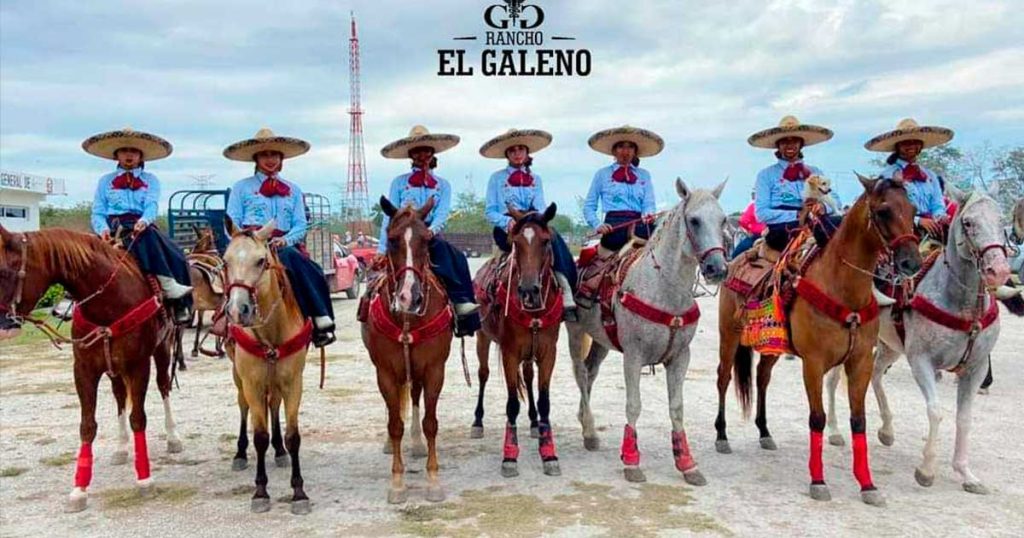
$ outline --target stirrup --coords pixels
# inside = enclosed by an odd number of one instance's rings
[[[336,341],[336,336],[333,331],[314,331],[312,338],[313,345],[317,348],[322,348]]]

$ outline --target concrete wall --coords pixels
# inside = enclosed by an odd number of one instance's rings
[[[45,198],[45,194],[9,189],[0,189],[0,223],[9,230],[18,231],[34,231],[40,228],[39,216],[39,205]],[[8,208],[27,209],[27,219],[8,216]]]

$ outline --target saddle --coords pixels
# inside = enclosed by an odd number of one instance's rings
[[[762,292],[766,286],[768,278],[779,259],[781,253],[769,247],[764,240],[760,238],[751,249],[745,252],[729,263],[728,271],[724,286],[744,298],[752,295],[755,291]]]
[[[193,253],[186,256],[189,266],[195,268],[199,271],[210,286],[213,292],[221,296],[224,292],[224,285],[222,272],[223,262],[217,255],[204,253]]]
[[[607,257],[593,256],[589,264],[581,267],[579,288],[577,302],[580,307],[589,309],[594,307],[595,301],[600,309],[602,325],[607,336],[617,350],[621,350],[616,321],[614,315],[613,302],[621,287],[630,269],[640,258],[644,252],[642,248],[644,242],[634,241],[615,254]],[[581,260],[585,257],[581,254]]]

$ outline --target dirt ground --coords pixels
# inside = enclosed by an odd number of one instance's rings
[[[624,418],[624,387],[618,354],[610,355],[595,386],[594,406],[603,444],[598,452],[585,452],[576,415],[578,396],[564,334],[552,391],[552,418],[564,476],[545,477],[524,410],[520,417],[520,477],[508,479],[499,476],[506,390],[497,369],[491,371],[484,439],[468,438],[476,394],[475,355],[469,355],[475,387],[465,386],[456,343],[447,367],[447,383],[440,402],[440,457],[448,501],[437,505],[425,501],[424,460],[408,459],[409,502],[401,507],[386,504],[391,459],[380,451],[386,434],[384,411],[371,364],[359,338],[354,301],[338,301],[339,341],[329,348],[326,389],[317,390],[318,368],[309,362],[301,416],[303,471],[314,511],[306,517],[289,514],[289,469],[271,468],[269,489],[275,505],[269,514],[250,514],[255,457],[250,447],[250,469],[231,472],[238,418],[228,360],[192,359],[172,399],[185,452],[166,454],[161,406],[154,385],[148,399],[150,451],[157,494],[144,500],[135,493],[132,465],[110,466],[117,430],[113,400],[106,382],[101,385],[96,462],[87,511],[64,515],[62,507],[72,485],[80,415],[72,381],[70,351],[57,352],[44,343],[0,346],[0,536],[220,536],[480,536],[643,536],[705,534],[746,536],[837,535],[923,536],[1020,536],[1024,525],[1024,432],[1017,421],[1024,382],[1024,320],[1004,314],[1002,334],[993,356],[996,380],[989,395],[976,398],[971,451],[973,470],[993,491],[981,497],[962,491],[951,467],[956,381],[947,374],[939,385],[944,416],[939,437],[939,473],[932,488],[920,488],[913,478],[927,426],[923,400],[904,360],[888,373],[887,386],[895,417],[896,445],[884,448],[873,435],[880,422],[873,397],[869,401],[870,458],[876,482],[888,499],[886,509],[862,505],[852,473],[850,450],[826,445],[824,459],[834,500],[822,504],[807,496],[807,410],[798,361],[779,361],[770,390],[769,423],[780,449],[773,452],[760,449],[753,421],[743,421],[732,394],[728,402],[733,455],[714,452],[717,354],[717,299],[705,297],[685,390],[687,435],[709,484],[700,488],[687,486],[673,466],[663,372],[642,378],[644,412],[637,427],[648,483],[640,485],[625,483],[617,455]],[[840,398],[841,424],[848,435],[846,397]]]

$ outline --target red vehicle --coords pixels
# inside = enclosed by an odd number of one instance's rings
[[[328,276],[328,280],[332,294],[344,291],[348,299],[354,299],[358,297],[361,285],[365,272],[361,261],[348,249],[336,241],[333,241],[333,249],[332,264],[334,269],[333,274]]]

